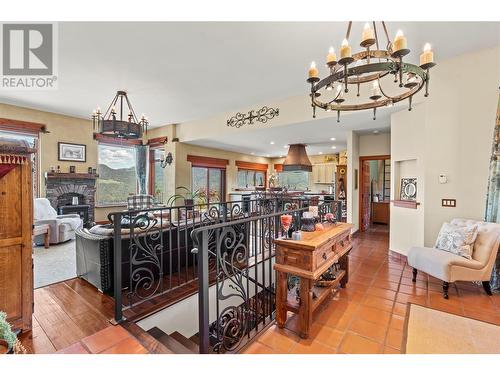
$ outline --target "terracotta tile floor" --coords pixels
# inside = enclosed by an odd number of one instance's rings
[[[57,352],[59,354],[146,354],[148,352],[133,336],[120,326],[111,326],[94,334],[84,338],[68,347]]]
[[[310,337],[306,340],[299,337],[297,333],[297,317],[290,313],[286,328],[280,329],[274,324],[254,342],[248,346],[244,353],[266,354],[301,353],[359,353],[363,354],[376,353],[399,354],[401,350],[404,321],[408,302],[416,303],[444,311],[486,321],[500,325],[500,295],[487,296],[481,287],[472,283],[455,283],[450,285],[449,300],[442,299],[442,281],[419,272],[416,283],[412,283],[412,268],[407,265],[405,257],[388,250],[388,232],[381,227],[376,227],[355,237],[350,257],[350,278],[346,289],[341,289],[327,301],[315,312]]]

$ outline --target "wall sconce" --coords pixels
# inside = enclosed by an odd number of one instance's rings
[[[173,161],[173,156],[171,152],[168,152],[167,156],[166,157],[162,154],[161,158],[160,159],[160,165],[163,169],[164,168],[168,165],[171,165]]]

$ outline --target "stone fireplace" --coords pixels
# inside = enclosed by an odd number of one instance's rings
[[[46,173],[46,197],[58,213],[79,213],[86,224],[91,223],[95,221],[95,207],[96,175],[76,173]],[[73,198],[77,198],[77,204],[73,204]],[[84,211],[88,211],[87,215]]]

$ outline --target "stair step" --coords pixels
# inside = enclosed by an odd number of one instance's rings
[[[148,333],[163,344],[172,351],[177,354],[194,354],[194,352],[189,349],[178,341],[157,327],[153,327],[147,331]]]
[[[170,336],[195,353],[199,353],[199,349],[198,345],[177,331],[174,331],[174,332],[170,334]]]
[[[191,337],[188,339],[190,340],[196,344],[198,347],[199,345],[199,336],[197,332],[196,334],[195,334]]]

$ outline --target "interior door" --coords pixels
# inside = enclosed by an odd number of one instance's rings
[[[365,231],[369,228],[370,224],[370,205],[371,201],[370,196],[370,184],[371,186],[370,177],[370,166],[368,161],[363,161],[362,166],[362,180],[361,184],[362,194],[361,211],[362,209],[362,221],[360,227],[361,227],[361,231]]]

